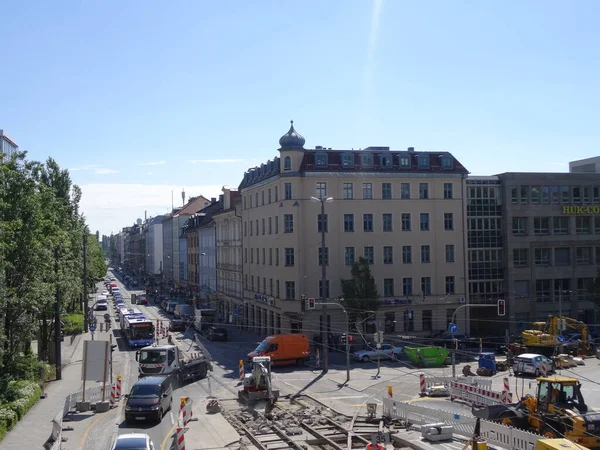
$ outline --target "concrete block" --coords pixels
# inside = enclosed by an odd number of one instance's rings
[[[421,430],[422,438],[426,440],[431,442],[435,442],[447,440],[452,440],[453,436],[453,428],[451,425],[447,425],[443,423],[435,423],[433,424],[428,424],[422,425]]]
[[[108,401],[103,401],[101,402],[97,402],[96,405],[96,411],[97,413],[106,412],[110,410],[110,402]]]
[[[89,401],[81,401],[76,403],[76,410],[80,412],[87,412],[91,410],[91,406]]]

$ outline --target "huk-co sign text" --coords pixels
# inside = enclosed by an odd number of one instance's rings
[[[571,215],[585,215],[600,214],[600,206],[562,206],[562,214]]]

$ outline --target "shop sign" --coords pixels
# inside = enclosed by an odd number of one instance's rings
[[[567,205],[562,207],[562,214],[571,215],[587,215],[600,214],[600,206],[581,206]]]

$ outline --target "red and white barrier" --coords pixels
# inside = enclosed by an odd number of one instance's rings
[[[320,354],[318,348],[316,351],[316,367],[319,368],[320,366]]]
[[[548,370],[547,366],[545,362],[542,362],[541,368],[541,372],[542,376],[547,376],[548,372]]]
[[[177,445],[176,449],[179,450],[185,450],[185,443],[184,432],[185,430],[181,427],[177,427],[176,430],[176,445]]]
[[[427,387],[426,384],[425,376],[422,372],[419,376],[420,380],[420,394],[425,396]]]
[[[502,403],[512,403],[512,399],[513,395],[510,391],[509,379],[505,376],[503,379],[502,401]]]
[[[117,375],[116,380],[117,380],[116,387],[116,398],[119,399],[120,399],[121,395],[122,383],[122,377],[119,375]]]
[[[192,400],[188,397],[182,397],[181,400],[180,406],[179,421],[179,425],[184,428],[189,422],[192,418]]]
[[[512,400],[512,393],[505,391],[501,392],[493,391],[485,387],[470,385],[455,381],[451,381],[449,385],[451,400],[461,400],[475,406],[492,405],[503,403],[506,403],[509,396]]]
[[[116,402],[116,385],[113,384],[110,386],[111,388],[109,400],[109,404],[110,408],[113,408],[115,406]]]
[[[244,371],[244,362],[243,360],[239,360],[239,381],[244,381],[245,374]]]

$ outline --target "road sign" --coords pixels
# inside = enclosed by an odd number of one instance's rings
[[[563,343],[566,341],[565,337],[561,335],[560,334],[557,338],[558,342]]]
[[[386,433],[380,431],[372,434],[371,443],[374,444],[374,448],[378,448],[376,444],[386,444],[390,442],[389,437]]]
[[[91,325],[89,328],[89,330],[91,333],[95,332],[96,328],[96,326],[95,325]]]
[[[453,323],[451,323],[450,325],[449,323],[448,331],[451,333],[457,333],[458,329],[458,328],[457,324]]]

